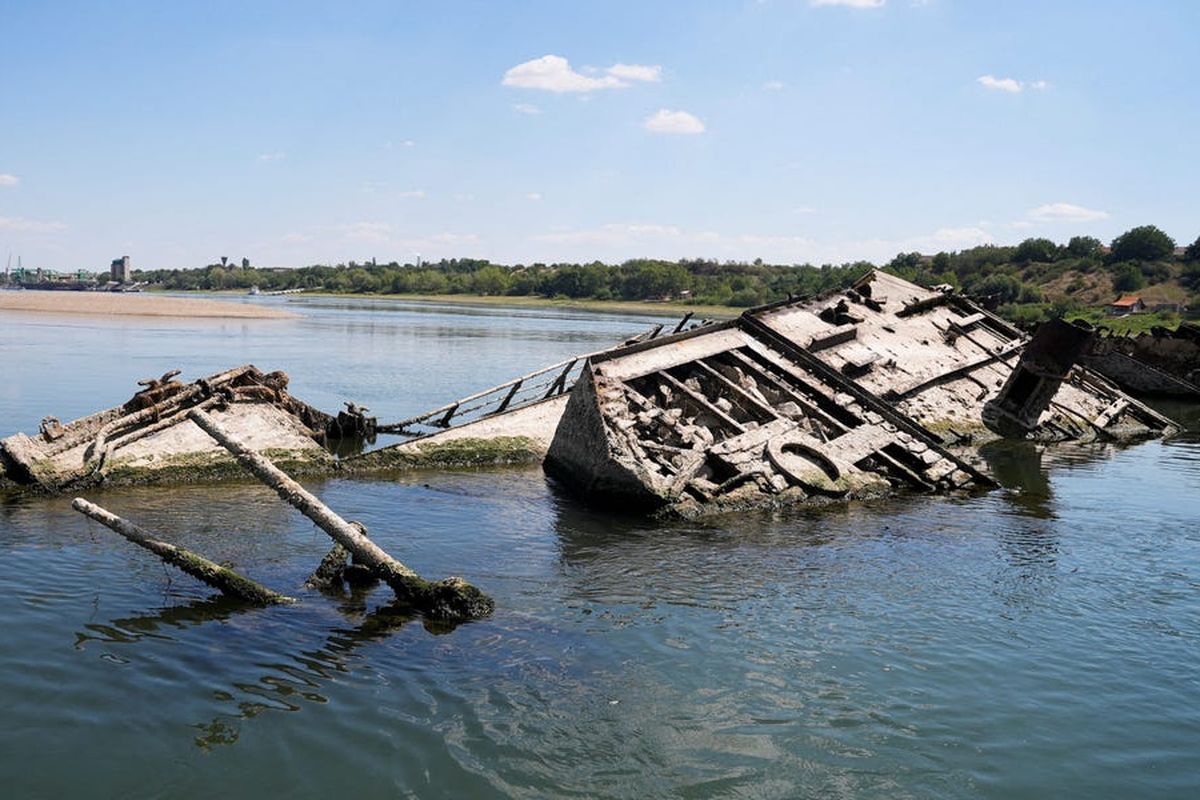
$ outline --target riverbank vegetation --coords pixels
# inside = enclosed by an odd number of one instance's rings
[[[427,264],[355,263],[275,269],[213,265],[195,269],[142,271],[135,277],[167,290],[248,290],[255,285],[264,291],[308,289],[334,293],[440,296],[462,295],[592,301],[669,302],[740,309],[787,297],[809,295],[845,286],[876,264],[864,261],[824,266],[686,259],[677,261],[634,259],[620,263],[501,265],[478,259],[451,259]],[[1162,230],[1150,225],[1130,229],[1106,245],[1091,236],[1074,236],[1066,244],[1033,237],[1013,246],[988,245],[939,254],[900,253],[882,268],[924,285],[947,284],[980,299],[1017,324],[1030,325],[1055,317],[1084,318],[1108,325],[1103,308],[1121,294],[1137,294],[1155,315],[1138,315],[1148,324],[1173,324],[1190,308],[1200,307],[1200,238],[1182,249]]]

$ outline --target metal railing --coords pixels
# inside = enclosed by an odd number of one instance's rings
[[[376,425],[376,431],[413,437],[425,436],[436,432],[535,404],[569,392],[578,379],[588,358],[613,348],[608,348],[571,357],[413,417],[398,422]],[[615,346],[623,346],[656,338],[666,326],[660,324]],[[679,332],[692,315],[688,312],[671,333]]]

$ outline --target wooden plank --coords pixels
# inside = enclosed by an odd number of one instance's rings
[[[728,426],[740,433],[746,431],[745,427],[713,404],[706,398],[691,389],[672,375],[665,371],[661,371],[655,374],[662,377],[676,389],[686,395],[692,400]]]
[[[839,431],[849,430],[846,425],[828,414],[809,399],[801,395],[791,386],[781,379],[764,369],[758,362],[741,352],[735,350],[728,353],[757,377],[769,382],[778,390],[784,393],[807,414],[821,422]]]
[[[702,358],[692,363],[700,368],[703,372],[716,380],[739,397],[747,404],[752,406],[771,420],[778,419],[781,415],[769,405],[755,397],[742,387],[737,384],[711,366]]]

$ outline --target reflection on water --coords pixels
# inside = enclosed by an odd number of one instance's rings
[[[1037,519],[1051,519],[1053,515],[1051,483],[1042,463],[1044,447],[1031,442],[997,441],[978,448],[991,473],[1004,489],[1004,496],[1018,512]]]
[[[70,510],[69,498],[22,497],[0,505],[0,709],[0,778],[9,796],[234,796],[291,794],[438,797],[869,797],[1192,796],[1200,709],[1180,699],[1195,695],[1195,655],[1200,647],[1200,441],[1186,436],[1127,448],[996,445],[982,452],[1003,487],[966,498],[914,496],[814,511],[795,509],[664,524],[580,506],[529,468],[306,483],[331,507],[364,523],[381,546],[429,577],[462,574],[498,600],[494,617],[438,635],[391,606],[387,588],[325,596],[301,587],[328,547],[327,537],[261,486],[145,487],[104,492],[104,506],[302,601],[296,606],[260,609],[221,598]],[[268,325],[64,324],[23,351],[1,336],[0,426],[32,429],[42,414],[74,404],[81,412],[124,399],[130,378],[184,364],[201,373],[241,360],[291,371],[296,394],[330,408],[353,397],[384,417],[425,408],[513,374],[637,331],[627,318],[376,306],[318,300],[302,320]]]
[[[183,628],[209,622],[227,620],[231,614],[254,607],[234,598],[218,596],[181,605],[164,607],[153,613],[113,620],[106,623],[87,622],[84,630],[75,634],[75,647],[80,650],[90,641],[113,644],[131,644],[148,637],[164,639],[173,639],[163,628]]]

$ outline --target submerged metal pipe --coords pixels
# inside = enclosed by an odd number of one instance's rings
[[[296,602],[293,598],[282,595],[206,558],[186,549],[157,539],[149,532],[130,522],[83,498],[75,498],[71,504],[74,509],[119,534],[129,541],[157,555],[165,562],[219,590],[224,594],[259,604],[288,604]]]
[[[187,416],[233,455],[240,464],[349,551],[357,562],[370,568],[393,589],[398,598],[411,604],[429,616],[446,619],[463,620],[486,616],[494,609],[494,601],[475,587],[458,577],[451,577],[435,582],[428,581],[386,552],[366,536],[363,529],[343,519],[265,457],[248,448],[212,417],[201,410],[193,409]]]

